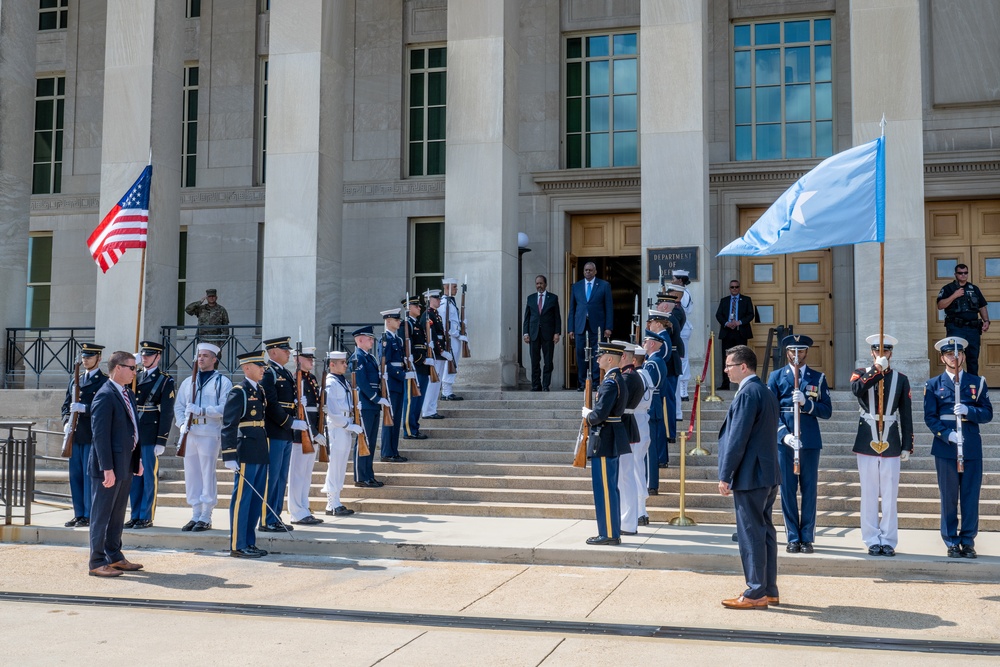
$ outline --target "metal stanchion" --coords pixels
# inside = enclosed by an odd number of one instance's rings
[[[714,331],[710,331],[709,342],[708,346],[709,350],[709,361],[711,372],[709,373],[711,394],[703,399],[706,402],[721,402],[721,398],[716,395],[714,383],[716,375],[715,372],[714,347]]]
[[[686,453],[687,433],[679,433],[680,448],[679,509],[679,515],[669,520],[669,525],[682,526],[692,526],[697,525],[695,521],[685,515],[686,506],[685,497]]]
[[[701,405],[696,405],[696,427],[695,431],[696,441],[696,447],[690,451],[690,455],[701,456],[705,456],[710,455],[708,451],[702,447],[702,410]]]

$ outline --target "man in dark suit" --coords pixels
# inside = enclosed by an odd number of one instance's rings
[[[568,317],[567,330],[570,341],[575,343],[579,385],[577,391],[583,391],[585,383],[588,364],[585,358],[585,334],[589,334],[591,350],[596,350],[601,337],[607,338],[611,337],[613,326],[613,307],[611,289],[609,282],[596,278],[596,266],[592,261],[584,265],[584,278],[572,285]],[[592,366],[592,379],[597,383],[599,370],[596,363]]]
[[[536,294],[528,296],[523,319],[523,341],[530,344],[530,355],[532,370],[532,391],[549,391],[553,364],[554,345],[559,341],[561,334],[561,319],[557,296],[547,292],[547,278],[543,275],[538,275],[535,280]],[[544,356],[544,368],[541,362]]]
[[[138,417],[135,398],[129,386],[134,379],[136,364],[134,356],[131,352],[117,351],[111,357],[108,364],[109,378],[94,397],[91,414],[93,444],[88,464],[92,490],[89,575],[103,577],[117,577],[124,571],[135,571],[141,569],[142,565],[129,562],[121,551],[124,520],[133,474],[142,475],[143,471],[138,443]]]
[[[729,349],[741,345],[745,345],[753,337],[751,324],[756,317],[756,311],[750,297],[740,294],[740,281],[735,279],[729,282],[729,296],[722,298],[716,313],[716,318],[721,326],[719,337],[723,360],[727,357]],[[725,390],[730,389],[730,380],[724,372],[720,389]]]
[[[777,447],[779,404],[774,395],[756,375],[756,354],[745,345],[729,349],[724,370],[738,387],[719,435],[718,466],[720,495],[727,496],[733,493],[736,512],[738,543],[747,586],[746,590],[736,598],[722,600],[726,608],[741,609],[767,608],[768,604],[778,604],[776,531],[772,521],[772,513],[780,478]]]

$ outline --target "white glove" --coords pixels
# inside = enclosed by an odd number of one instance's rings
[[[956,444],[958,443],[958,436],[956,432],[952,431],[949,435],[947,440],[951,443]]]
[[[969,411],[966,405],[960,403],[955,406],[953,411],[955,415],[963,415],[961,416],[967,415]]]
[[[414,362],[414,359],[412,355],[409,355],[407,358],[408,362],[410,366],[413,366]]]
[[[327,442],[326,437],[322,434],[317,434],[313,439],[315,444],[323,447],[327,447]]]
[[[165,449],[165,446],[161,445],[157,445],[155,446],[154,447],[154,453],[156,457],[160,456],[164,453]]]
[[[352,433],[359,435],[363,433],[363,427],[357,424],[350,424],[346,426],[346,430]]]
[[[405,373],[405,379],[409,380],[411,379],[416,380],[417,378],[416,373],[412,371]]]
[[[901,462],[906,462],[909,460],[910,456],[910,451],[905,449],[901,451],[900,458]]]
[[[805,405],[805,397],[804,393],[800,390],[794,390],[792,396],[792,401],[801,405]]]
[[[74,402],[70,406],[70,411],[83,414],[87,412],[87,406],[86,404]]]
[[[460,341],[464,342],[468,342],[468,337],[465,335],[461,335],[458,337]]]
[[[441,354],[442,357],[447,360],[453,360],[453,355],[449,352],[444,350]]]
[[[391,404],[389,400],[388,399],[383,397],[378,400],[378,404],[387,407],[391,408]]]
[[[234,471],[234,472],[238,470],[239,466],[238,462],[234,460],[230,460],[224,462],[225,467],[230,470]]]
[[[590,408],[583,406],[581,412],[583,418],[587,418],[589,414],[593,412],[594,411]]]
[[[204,408],[196,405],[190,402],[185,409],[185,414],[189,414],[195,416],[200,416],[204,415]]]
[[[434,364],[434,360],[428,357],[424,360],[424,364],[428,366],[433,366]]]
[[[888,357],[882,356],[875,359],[875,365],[879,367],[884,371],[889,368],[889,362]]]
[[[800,439],[796,438],[793,434],[789,433],[784,437],[782,442],[786,445],[793,448],[800,447],[801,443]]]
[[[293,430],[298,431],[308,431],[308,425],[305,420],[294,419],[292,422],[291,426]]]
[[[72,427],[71,422],[67,421],[64,426],[64,434],[68,434],[73,431]]]

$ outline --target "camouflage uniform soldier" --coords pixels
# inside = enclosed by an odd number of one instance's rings
[[[193,302],[187,305],[185,310],[187,314],[198,318],[198,326],[203,327],[213,325],[228,325],[230,321],[228,313],[224,307],[217,303],[217,289],[206,289],[206,295],[202,300]],[[202,341],[215,343],[219,347],[224,345],[228,332],[225,328],[199,329],[198,336]]]

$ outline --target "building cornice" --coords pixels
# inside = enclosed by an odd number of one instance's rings
[[[345,203],[357,203],[370,201],[429,199],[443,199],[445,195],[445,180],[443,176],[439,178],[424,178],[404,179],[392,181],[368,182],[355,182],[345,183],[343,187],[343,197]]]
[[[641,173],[638,167],[623,167],[621,168],[595,169],[573,169],[535,172],[531,174],[535,183],[545,192],[590,191],[594,190],[609,191],[639,191],[641,184]]]

